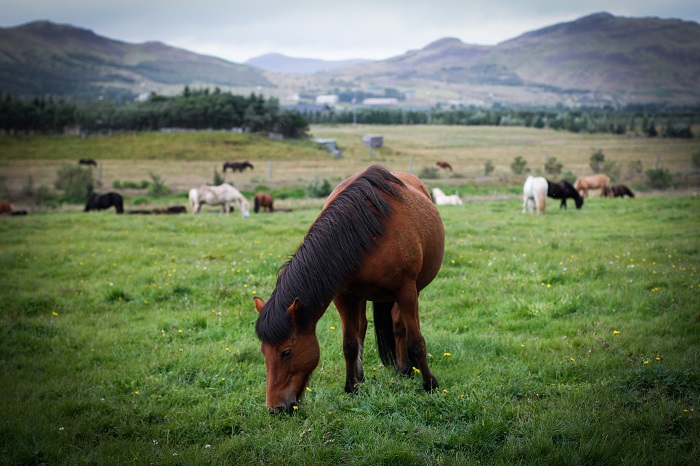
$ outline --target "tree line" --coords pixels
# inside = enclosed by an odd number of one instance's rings
[[[145,101],[121,103],[110,99],[102,99],[89,103],[77,103],[49,96],[24,99],[0,93],[0,130],[6,133],[21,132],[61,133],[70,130],[92,132],[105,130],[150,131],[164,128],[221,129],[241,128],[253,132],[274,132],[293,138],[305,136],[310,124],[348,124],[353,123],[385,125],[461,125],[518,126],[592,133],[641,134],[651,137],[693,138],[692,124],[700,122],[700,108],[629,107],[621,110],[611,108],[551,109],[461,107],[417,109],[405,108],[357,108],[314,110],[297,110],[293,108],[281,108],[277,99],[254,94],[243,96],[215,89],[191,89],[186,86],[180,94],[169,97],[152,93]]]
[[[625,134],[643,134],[650,137],[658,136],[680,138],[693,138],[692,124],[700,122],[700,108],[690,109],[638,109],[632,108],[617,110],[611,108],[553,109],[540,109],[484,108],[475,107],[469,108],[396,109],[392,108],[379,109],[363,108],[341,110],[303,111],[302,115],[312,124],[347,124],[352,123],[386,125],[458,125],[477,126],[481,125],[496,126],[514,126],[557,129],[575,132]]]
[[[31,99],[22,99],[0,94],[0,129],[8,133],[25,131],[34,132],[59,133],[76,129],[82,132],[94,132],[106,129],[113,130],[146,131],[165,128],[218,129],[240,128],[252,132],[275,132],[291,138],[304,136],[308,130],[308,122],[298,111],[280,108],[278,100],[273,98],[266,99],[261,95],[251,94],[247,97],[222,91],[217,88],[212,91],[205,89],[193,90],[186,86],[182,93],[171,98],[153,93],[144,101],[121,104],[104,98],[89,104],[81,104],[51,97],[38,97]]]

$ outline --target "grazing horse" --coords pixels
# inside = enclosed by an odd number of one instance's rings
[[[10,214],[14,211],[13,210],[12,204],[8,201],[3,201],[1,202],[0,203],[0,214]]]
[[[439,168],[445,169],[453,172],[452,167],[448,162],[443,161],[439,161],[435,163]]]
[[[565,180],[562,180],[558,183],[547,180],[548,185],[547,196],[556,199],[561,199],[561,203],[560,208],[567,208],[566,200],[570,198],[574,199],[575,203],[577,209],[581,209],[585,200],[581,197],[579,193],[572,184]]]
[[[124,212],[123,207],[123,199],[121,195],[115,192],[107,192],[109,193],[102,194],[92,193],[88,198],[84,211],[86,212],[94,210],[104,210],[115,206],[116,213],[121,214]]]
[[[238,171],[243,172],[247,168],[254,169],[253,165],[247,161],[242,162],[225,162],[223,165],[223,172],[225,173],[228,167],[234,172]]]
[[[434,203],[439,206],[440,205],[463,205],[463,201],[461,199],[457,194],[447,196],[440,188],[433,188],[432,192],[433,196]]]
[[[268,212],[274,212],[273,202],[274,202],[272,195],[267,193],[257,193],[254,198],[254,212],[258,213],[261,207]]]
[[[97,164],[95,160],[94,159],[86,158],[88,159],[84,158],[79,160],[79,165],[97,166]]]
[[[596,174],[594,175],[589,175],[578,177],[574,184],[575,189],[581,193],[583,197],[588,197],[588,193],[589,189],[601,189],[600,193],[602,197],[606,197],[607,192],[606,187],[611,181],[607,175],[603,174]]]
[[[214,205],[219,204],[223,205],[223,212],[229,214],[231,211],[231,203],[235,202],[241,210],[243,217],[249,217],[249,206],[248,202],[238,189],[227,183],[217,186],[201,186],[198,188],[194,188],[189,191],[189,197],[191,209],[193,214],[199,213],[202,204]]]
[[[538,177],[528,176],[523,187],[523,208],[522,212],[525,213],[527,208],[531,214],[536,206],[537,210],[537,214],[544,214],[548,189],[548,183],[546,179],[542,177]]]
[[[623,197],[627,195],[632,198],[635,197],[634,193],[625,185],[619,184],[621,185],[610,185],[608,188],[608,193],[615,197]]]
[[[320,348],[315,333],[317,323],[333,300],[342,320],[343,347],[346,369],[345,391],[351,393],[364,378],[362,359],[365,335],[367,330],[366,301],[374,301],[374,326],[381,360],[387,366],[393,366],[401,373],[410,375],[416,367],[422,376],[424,390],[438,389],[438,382],[429,369],[425,341],[420,329],[418,313],[418,294],[439,273],[444,251],[444,226],[428,190],[418,178],[404,173],[391,173],[383,167],[373,165],[363,172],[340,183],[331,194],[294,255],[279,271],[276,286],[267,302],[254,296],[255,306],[259,314],[255,327],[267,366],[266,405],[270,413],[296,410],[312,372],[320,361]]]

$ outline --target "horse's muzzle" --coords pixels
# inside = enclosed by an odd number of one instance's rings
[[[288,404],[279,404],[274,407],[268,407],[269,414],[291,414],[298,408],[298,404],[296,401]]]

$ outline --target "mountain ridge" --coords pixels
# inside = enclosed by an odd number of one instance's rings
[[[145,92],[175,94],[185,86],[216,87],[237,92],[262,92],[281,98],[285,95],[300,94],[311,100],[316,95],[345,91],[363,91],[383,88],[412,95],[409,105],[435,105],[444,102],[477,102],[519,105],[620,105],[633,104],[700,105],[700,24],[678,19],[618,17],[604,11],[524,33],[495,45],[466,44],[456,37],[439,38],[422,48],[382,60],[360,62],[294,58],[278,54],[266,54],[241,64],[173,47],[158,41],[133,44],[100,36],[90,30],[46,21],[36,21],[12,28],[0,28],[0,92],[21,96],[52,95],[73,98],[91,98],[101,95],[130,99]],[[296,72],[263,71],[259,62],[264,57],[295,62]],[[314,72],[298,76],[303,67]]]

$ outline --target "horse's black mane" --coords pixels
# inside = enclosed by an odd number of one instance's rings
[[[256,333],[261,340],[274,344],[278,343],[288,337],[292,328],[285,312],[296,298],[300,299],[301,307],[296,324],[301,331],[313,320],[318,309],[326,305],[339,290],[344,278],[355,271],[360,264],[366,251],[372,247],[377,237],[381,236],[384,230],[382,222],[394,211],[382,193],[400,200],[397,186],[404,186],[403,182],[381,166],[373,165],[346,187],[320,215],[291,259],[279,269],[276,287],[260,314],[256,324]]]

